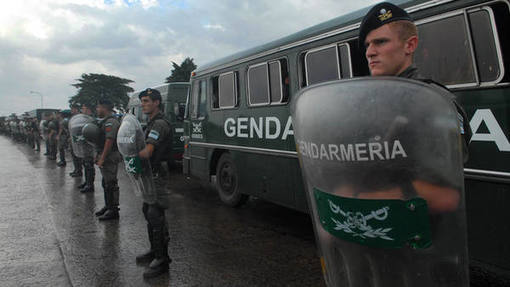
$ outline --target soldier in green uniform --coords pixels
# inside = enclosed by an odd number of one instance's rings
[[[143,275],[146,279],[158,276],[169,271],[169,263],[172,261],[168,255],[168,240],[169,242],[168,230],[165,216],[166,202],[158,201],[154,204],[143,203],[143,212],[147,222],[148,235],[150,242],[151,249],[146,253],[141,255],[136,258],[137,263],[150,262],[149,268]],[[155,166],[159,163],[171,144],[172,136],[171,124],[165,119],[161,109],[161,95],[158,90],[148,89],[139,94],[143,111],[150,118],[145,131],[146,147],[138,153],[141,158],[150,159],[151,166]]]
[[[82,172],[83,166],[81,158],[77,157],[73,150],[72,144],[68,146],[70,146],[70,150],[73,161],[74,170],[69,174],[72,177],[80,177],[82,176]],[[76,104],[76,103],[71,105],[71,117],[75,115],[80,113],[79,108],[80,108],[79,104]],[[69,139],[71,139],[70,136]]]
[[[47,156],[51,155],[50,154],[50,149],[48,137],[49,131],[48,125],[50,120],[50,116],[51,114],[47,112],[46,111],[43,115],[43,118],[40,124],[40,131],[44,140],[45,144],[45,151],[44,155]]]
[[[67,149],[69,140],[69,132],[68,128],[69,114],[67,111],[64,110],[59,112],[58,121],[59,119],[59,131],[57,137],[59,157],[59,161],[60,160],[57,164],[57,166],[61,167],[65,167],[66,165],[65,154],[65,150]]]
[[[35,148],[35,151],[40,151],[40,140],[41,136],[40,135],[39,126],[37,122],[37,118],[36,117],[32,118],[32,119],[30,123],[30,130],[32,134],[33,139]]]
[[[418,80],[429,84],[434,88],[448,90],[440,84],[420,76],[417,69],[413,64],[413,56],[418,44],[418,35],[417,28],[409,14],[404,10],[392,3],[384,2],[378,4],[371,8],[362,21],[359,32],[359,45],[364,50],[371,76],[394,76]],[[423,180],[415,180],[412,184],[418,195],[427,200],[430,209],[435,212],[444,212],[456,209],[459,200],[458,191],[451,189],[450,190]],[[455,100],[455,96],[448,92],[451,100],[457,109],[460,130],[463,140],[463,146],[464,162],[468,157],[468,146],[472,134],[466,114],[459,104]],[[451,202],[446,206],[444,202]]]
[[[56,115],[55,114],[51,114],[48,124],[49,133],[48,134],[48,142],[49,152],[48,159],[52,160],[56,160],[57,150],[57,138],[59,130],[59,121]]]
[[[80,192],[85,193],[94,192],[95,188],[94,189],[95,171],[94,162],[94,158],[90,157],[87,157],[82,160],[83,165],[85,174],[85,182],[78,186],[80,190]],[[81,108],[81,113],[88,115],[93,116],[93,110],[94,106],[93,105],[84,103]]]
[[[99,123],[99,142],[96,146],[97,155],[96,156],[96,163],[100,169],[102,177],[102,186],[104,190],[104,194],[105,206],[95,213],[99,220],[110,220],[119,218],[119,191],[117,175],[118,167],[121,157],[118,151],[116,140],[118,130],[120,126],[120,122],[113,114],[113,103],[109,100],[105,99],[101,99],[96,109],[97,115],[101,119]]]

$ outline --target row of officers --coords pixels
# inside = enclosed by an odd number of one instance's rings
[[[118,151],[117,136],[121,124],[119,116],[114,113],[114,105],[109,99],[100,99],[96,105],[86,104],[72,104],[71,109],[53,113],[45,113],[39,123],[37,118],[26,117],[22,119],[12,118],[1,123],[0,128],[1,133],[11,136],[15,141],[28,144],[36,151],[40,151],[42,139],[46,145],[46,151],[44,155],[50,160],[58,160],[57,166],[66,167],[66,149],[71,152],[74,169],[69,175],[73,177],[84,177],[84,181],[78,187],[81,193],[91,193],[95,191],[94,183],[96,175],[95,165],[99,168],[101,176],[101,185],[104,192],[104,207],[94,212],[100,221],[119,220],[119,204],[118,167],[124,157]],[[165,215],[166,203],[161,201],[148,201],[144,199],[142,211],[147,222],[147,232],[150,245],[150,249],[136,257],[137,264],[149,264],[143,275],[146,279],[155,277],[167,272],[171,260],[168,254],[169,235]],[[142,110],[150,119],[145,129],[145,139],[144,148],[139,151],[137,157],[144,161],[150,162],[150,166],[159,168],[164,155],[171,147],[172,131],[170,122],[165,118],[162,112],[161,95],[157,90],[147,89],[139,95],[142,105]],[[94,121],[84,126],[80,136],[76,136],[72,133],[73,125],[73,119],[86,116]],[[91,153],[83,152],[80,142],[88,142],[93,151]],[[155,175],[159,174],[159,170],[148,173]],[[161,185],[150,185],[155,189]],[[155,190],[154,193],[161,193],[161,190]],[[156,176],[158,181],[163,179]]]

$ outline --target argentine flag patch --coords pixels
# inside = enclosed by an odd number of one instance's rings
[[[153,140],[158,140],[160,135],[159,132],[158,132],[155,130],[151,130],[148,136],[150,138],[155,139]]]

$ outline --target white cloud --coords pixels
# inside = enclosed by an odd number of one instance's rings
[[[226,31],[226,30],[222,25],[218,24],[207,24],[203,26],[205,29],[212,30]]]
[[[249,1],[227,0],[218,1],[188,0],[157,1],[153,0],[17,0],[2,2],[0,14],[0,89],[1,115],[13,112],[21,113],[39,106],[39,97],[28,92],[32,90],[42,92],[46,107],[65,108],[68,100],[77,90],[70,85],[83,73],[106,73],[134,80],[133,88],[138,89],[162,83],[171,71],[171,60],[179,63],[189,55],[199,65],[298,31],[307,27],[371,4],[374,0],[355,1],[319,0],[267,0]]]
[[[143,0],[139,1],[141,2],[143,8],[146,9],[147,9],[158,6],[159,4],[157,0]]]

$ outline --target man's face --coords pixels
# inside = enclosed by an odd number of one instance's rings
[[[141,98],[141,102],[142,110],[144,114],[152,114],[158,107],[160,102],[159,101],[159,100],[154,101],[148,96],[146,96]]]
[[[370,32],[365,39],[366,53],[366,58],[368,62],[369,69],[372,76],[395,76],[402,72],[409,60],[407,51],[406,50],[406,42],[400,39],[397,31],[388,24],[386,24]]]
[[[78,114],[79,112],[78,108],[74,107],[70,109],[72,110],[71,111],[72,115]]]
[[[107,109],[102,105],[97,105],[96,108],[97,116],[100,118],[104,118],[107,112]]]
[[[81,111],[83,114],[90,115],[93,113],[91,111],[87,106],[83,105],[81,109]]]

